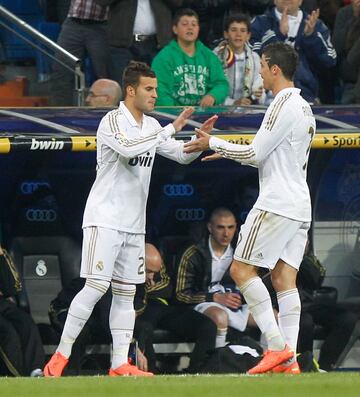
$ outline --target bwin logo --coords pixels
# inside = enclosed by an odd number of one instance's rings
[[[144,156],[138,156],[129,160],[128,164],[131,166],[135,166],[139,164],[139,166],[144,167],[150,167],[152,162],[153,157],[151,157],[149,152]]]
[[[194,188],[192,185],[188,184],[165,184],[163,188],[163,191],[166,196],[171,197],[177,197],[192,196],[194,193]]]
[[[57,219],[57,215],[56,211],[52,209],[48,210],[44,209],[28,209],[26,212],[26,219],[30,222],[53,222]]]
[[[38,140],[34,138],[32,138],[30,149],[31,150],[62,150],[64,147],[64,141],[56,141],[55,137],[50,140]]]
[[[175,214],[175,218],[179,221],[202,221],[205,217],[205,210],[202,208],[180,208],[176,210]]]

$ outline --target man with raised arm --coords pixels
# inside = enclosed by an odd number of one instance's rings
[[[260,363],[248,371],[252,374],[270,372],[300,373],[300,369],[296,361],[296,351],[301,305],[296,283],[296,277],[304,252],[311,220],[311,202],[306,177],[308,157],[316,126],[310,105],[300,96],[300,89],[294,88],[293,77],[296,69],[298,56],[292,46],[277,41],[265,47],[261,59],[261,73],[264,83],[264,88],[271,90],[275,98],[267,110],[260,128],[251,144],[245,145],[232,144],[197,129],[198,139],[185,145],[185,153],[191,153],[211,149],[217,152],[203,159],[208,160],[225,157],[247,165],[258,167],[260,188],[259,196],[241,229],[230,272],[232,277],[240,289],[257,324],[267,340],[268,349]],[[277,293],[279,312],[277,324],[272,307],[269,293],[257,273],[257,267],[270,269],[273,285]]]
[[[157,97],[157,82],[155,74],[146,64],[133,62],[124,71],[123,84],[125,99],[116,110],[108,112],[101,121],[97,133],[97,174],[86,204],[83,221],[83,245],[81,269],[81,277],[86,278],[85,286],[75,297],[70,306],[58,349],[44,368],[44,376],[60,377],[68,362],[73,344],[90,316],[95,305],[111,285],[113,295],[109,318],[110,328],[113,341],[112,360],[109,376],[152,376],[152,373],[140,370],[135,366],[128,363],[128,352],[133,333],[135,319],[134,300],[136,285],[145,282],[145,216],[151,173],[156,153],[185,165],[196,158],[198,154],[187,154],[183,151],[184,143],[171,138],[174,134],[182,129],[193,112],[193,108],[186,108],[173,123],[162,128],[159,122],[144,113],[153,111]],[[207,131],[211,130],[216,116],[206,121],[203,126]]]

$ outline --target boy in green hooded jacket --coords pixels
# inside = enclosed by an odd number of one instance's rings
[[[181,9],[175,14],[173,24],[173,31],[176,38],[163,48],[154,59],[152,64],[152,68],[155,72],[158,80],[158,93],[157,106],[190,106],[199,105],[204,107],[222,104],[229,92],[229,86],[221,64],[215,54],[202,43],[198,40],[199,30],[199,22],[197,14],[192,9]]]

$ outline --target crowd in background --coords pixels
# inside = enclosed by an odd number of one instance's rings
[[[109,78],[121,84],[123,70],[131,60],[143,61],[152,66],[158,75],[159,85],[158,105],[198,105],[202,106],[267,104],[272,100],[271,93],[263,93],[259,74],[259,57],[264,46],[274,41],[284,41],[294,46],[301,57],[295,79],[296,86],[300,88],[305,99],[314,104],[352,104],[360,102],[359,86],[360,56],[360,0],[201,0],[144,0],[138,1],[124,0],[46,1],[49,20],[56,20],[62,23],[58,44],[81,59],[90,56],[95,78]],[[72,77],[63,67],[53,64],[52,91],[54,105],[72,105]]]

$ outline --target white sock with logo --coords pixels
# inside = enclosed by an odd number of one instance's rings
[[[135,285],[116,283],[112,282],[112,291],[113,295],[109,321],[113,342],[113,350],[111,368],[115,369],[128,362],[128,356],[129,346],[132,339],[135,320],[135,313],[133,301],[136,289]]]
[[[279,309],[278,319],[279,327],[283,337],[288,345],[294,352],[296,355],[297,344],[299,331],[299,327],[301,308],[301,303],[299,295],[297,288],[289,290],[280,292],[277,293],[277,297]]]
[[[265,285],[259,277],[254,277],[247,281],[243,286],[239,287],[249,307],[249,309],[255,321],[266,339],[269,350],[282,351],[285,347],[285,343],[282,336],[275,318],[269,293]]]
[[[57,351],[67,358],[70,356],[73,344],[80,333],[91,314],[95,305],[106,292],[110,284],[108,281],[100,280],[87,279],[84,287],[74,298],[70,306],[61,338]]]

